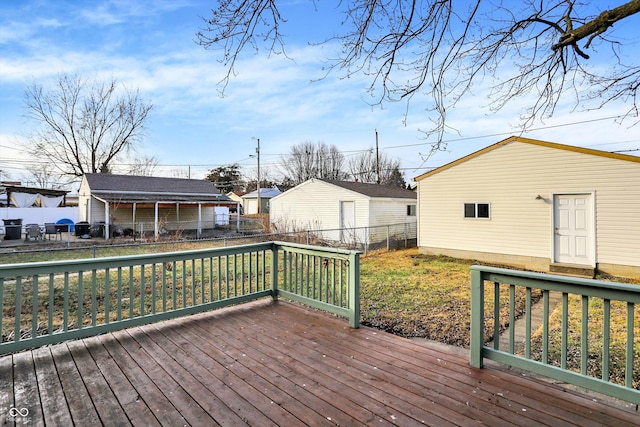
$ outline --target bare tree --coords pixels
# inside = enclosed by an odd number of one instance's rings
[[[25,105],[28,117],[40,126],[30,135],[27,148],[33,157],[43,162],[48,162],[63,175],[80,178],[84,173],[109,172],[113,170],[113,166],[118,159],[139,143],[144,131],[144,125],[153,106],[142,99],[138,92],[119,88],[115,79],[104,82],[94,80],[86,80],[77,75],[60,74],[53,88],[45,89],[41,84],[34,83],[27,87],[25,94]]]
[[[315,143],[307,141],[291,147],[290,153],[281,159],[284,179],[291,182],[296,185],[312,178],[321,178],[326,179],[341,180],[346,178],[347,174],[344,170],[344,156],[334,144],[330,146],[322,142]]]
[[[130,163],[127,164],[127,169],[125,172],[126,174],[138,176],[153,176],[159,163],[156,157],[142,154],[139,154],[130,159]]]
[[[640,11],[640,0],[632,0],[610,10],[603,10],[600,2],[569,0],[529,0],[514,2],[495,0],[478,0],[470,2],[455,2],[451,0],[427,0],[420,2],[401,0],[352,0],[339,3],[345,17],[336,27],[343,31],[323,41],[338,43],[341,48],[337,57],[330,62],[329,70],[348,76],[361,72],[371,78],[370,91],[377,95],[378,102],[403,100],[408,103],[417,93],[431,97],[430,109],[434,112],[432,128],[424,130],[427,137],[434,133],[439,137],[433,150],[445,148],[441,135],[447,130],[447,112],[465,95],[470,94],[474,84],[483,81],[491,85],[488,107],[497,111],[514,99],[532,94],[534,101],[523,113],[523,127],[530,125],[536,117],[551,117],[560,100],[573,97],[574,104],[596,109],[616,100],[624,100],[628,107],[627,116],[638,116],[638,89],[640,85],[640,68],[637,56],[624,54],[625,40],[618,40],[610,30],[615,25],[635,25],[629,18]],[[286,21],[274,1],[268,0],[227,0],[218,4],[197,36],[202,47],[222,50],[221,60],[227,68],[226,85],[234,72],[239,55],[248,47],[255,49],[265,48],[271,52],[285,52],[281,24]],[[590,55],[607,55],[608,67],[592,67],[589,62]]]
[[[376,154],[372,148],[350,158],[348,162],[348,169],[350,174],[360,182],[386,184],[391,180],[391,176],[395,170],[399,171],[400,167],[400,161],[396,159],[391,159],[385,153]]]
[[[55,171],[53,166],[49,163],[36,163],[26,166],[27,173],[24,177],[24,181],[30,185],[40,188],[61,188],[68,184],[68,182],[62,182],[65,177],[60,176],[59,172]]]
[[[259,175],[257,168],[250,168],[247,172],[243,174],[244,191],[249,192],[256,191],[258,187],[258,175],[260,178],[260,189],[272,188],[277,185],[273,178],[274,172],[268,167],[262,166]]]

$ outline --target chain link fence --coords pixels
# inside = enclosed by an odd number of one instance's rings
[[[60,240],[45,241],[39,244],[31,244],[19,241],[9,247],[0,245],[0,252],[9,252],[18,254],[51,251],[90,250],[90,256],[95,257],[112,255],[115,248],[132,248],[146,245],[167,246],[166,250],[176,250],[168,246],[189,242],[199,242],[211,247],[223,247],[250,243],[270,241],[282,241],[327,247],[359,250],[365,253],[374,250],[382,249],[391,250],[403,248],[415,247],[417,242],[417,226],[415,222],[366,227],[302,230],[287,232],[270,232],[268,221],[259,217],[235,219],[224,225],[202,222],[159,223],[157,233],[154,222],[139,222],[128,227],[115,225],[111,228],[111,238],[104,239],[104,228],[92,226],[89,234],[77,235],[73,233],[62,233],[68,235]]]

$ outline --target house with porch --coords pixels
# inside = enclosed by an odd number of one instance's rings
[[[421,253],[439,254],[503,264],[544,272],[571,273],[593,277],[596,270],[616,275],[640,277],[640,157],[513,136],[417,177],[418,207],[418,245]]]
[[[104,235],[107,239],[115,233],[144,232],[153,231],[155,236],[168,232],[190,230],[195,230],[199,236],[203,229],[212,229],[217,225],[227,225],[229,220],[229,206],[236,204],[218,190],[210,181],[190,179],[106,174],[90,173],[83,176],[79,191],[79,212],[80,220],[92,224],[104,225]]]

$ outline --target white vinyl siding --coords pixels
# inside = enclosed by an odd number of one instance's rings
[[[90,189],[87,182],[84,176],[79,187],[78,196],[78,203],[79,217],[79,221],[88,221],[89,209]]]
[[[322,237],[331,240],[340,241],[340,207],[341,202],[354,202],[355,218],[355,227],[360,229],[352,238],[359,243],[374,241],[375,232],[386,238],[387,231],[382,227],[378,230],[367,230],[366,227],[378,226],[417,221],[415,216],[407,217],[407,205],[417,203],[414,199],[372,198],[356,192],[318,180],[309,180],[271,199],[270,219],[278,231],[290,231],[332,229],[337,230],[325,233]]]
[[[354,211],[355,227],[368,227],[368,211],[369,201],[366,196],[320,181],[315,180],[306,182],[271,199],[270,219],[279,231],[292,231],[330,229],[336,230],[323,234],[323,238],[340,241],[340,202],[354,202]]]
[[[628,161],[515,141],[418,180],[419,213],[419,246],[547,258],[552,257],[552,194],[593,193],[596,207],[596,262],[602,263],[640,266],[640,169],[640,164]],[[463,203],[476,200],[491,200],[490,221],[464,221],[459,213]]]
[[[370,229],[370,241],[379,241],[386,238],[387,230],[384,226],[390,225],[403,224],[408,222],[415,223],[416,217],[407,215],[407,205],[416,205],[415,200],[403,199],[373,199],[370,205],[370,226],[375,228]]]

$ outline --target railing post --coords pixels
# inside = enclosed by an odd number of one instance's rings
[[[483,350],[484,310],[484,281],[482,278],[482,273],[472,267],[471,270],[471,308],[470,331],[470,365],[476,368],[482,368],[483,364],[483,358],[482,354]],[[497,336],[495,339],[499,339]]]
[[[273,301],[277,301],[278,297],[278,266],[279,262],[278,261],[279,245],[275,244],[272,244],[271,270],[270,274],[271,276],[271,287],[272,297]]]
[[[351,279],[348,287],[349,297],[348,295],[349,301],[348,303],[349,307],[349,323],[351,328],[359,328],[360,312],[360,272],[359,253],[353,253],[349,255],[349,276]]]

